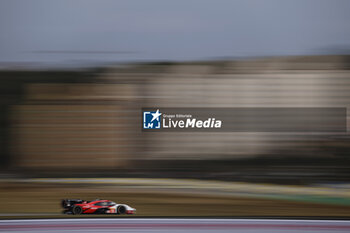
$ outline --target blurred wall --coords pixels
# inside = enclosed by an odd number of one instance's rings
[[[180,64],[169,67],[168,72],[153,78],[146,87],[148,96],[155,96],[149,99],[147,106],[172,107],[306,107],[350,107],[350,74],[345,57],[330,57],[284,58],[264,59],[260,60],[189,64]],[[315,134],[247,133],[175,133],[161,134],[155,133],[149,136],[151,146],[149,156],[156,158],[207,159],[222,158],[220,159],[246,158],[260,156],[309,156],[313,157],[334,156],[335,151],[329,151],[329,143],[338,135],[328,134]]]
[[[344,156],[350,147],[348,135],[324,134],[233,133],[141,133],[141,107],[333,107],[348,107],[350,103],[350,73],[348,56],[315,56],[313,57],[286,57],[236,61],[221,61],[205,62],[138,64],[105,68],[101,71],[75,82],[44,81],[23,82],[21,88],[22,92],[20,100],[10,106],[10,152],[12,159],[11,166],[17,168],[46,169],[110,169],[124,167],[133,167],[134,162],[140,160],[225,160],[245,158],[294,156],[315,158]]]
[[[12,119],[14,124],[13,141],[13,148],[16,166],[31,168],[43,168],[47,169],[61,167],[73,169],[115,168],[116,167],[125,166],[127,161],[135,154],[134,147],[135,143],[131,133],[136,130],[136,126],[131,125],[128,117],[129,103],[136,94],[131,85],[123,84],[109,84],[89,83],[69,84],[32,84],[26,85],[26,91],[25,100],[12,108]]]

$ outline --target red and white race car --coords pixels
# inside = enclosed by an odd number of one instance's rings
[[[136,211],[136,209],[129,206],[125,204],[116,204],[115,202],[108,200],[102,200],[98,199],[91,201],[87,201],[79,199],[64,199],[61,204],[64,209],[63,213],[68,214],[72,214],[76,215],[81,214],[134,214]]]

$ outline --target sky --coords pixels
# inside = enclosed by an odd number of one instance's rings
[[[20,0],[0,0],[0,62],[26,62],[68,64],[73,63],[95,63],[129,61],[174,60],[195,60],[262,56],[307,55],[340,51],[350,48],[350,0],[188,0]]]

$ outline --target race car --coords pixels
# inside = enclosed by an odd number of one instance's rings
[[[83,214],[134,214],[136,211],[136,209],[129,206],[125,204],[116,204],[115,202],[108,200],[102,200],[98,199],[91,201],[87,201],[79,199],[66,199],[62,200],[61,204],[64,209],[63,213],[68,214],[72,214],[76,215]]]

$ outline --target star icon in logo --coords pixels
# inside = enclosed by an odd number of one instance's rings
[[[159,120],[159,115],[160,117],[162,113],[159,113],[159,109],[156,109],[158,110],[154,113],[151,113],[153,117],[152,118],[151,122],[152,122],[157,119],[158,122]]]

